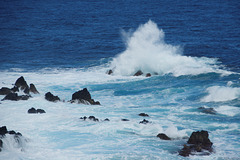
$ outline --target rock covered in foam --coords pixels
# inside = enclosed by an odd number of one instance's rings
[[[95,103],[94,99],[92,99],[90,94],[88,90],[87,89],[87,88],[82,89],[84,90],[78,90],[80,91],[76,92],[72,95],[72,100],[69,102],[73,103],[75,102],[84,104],[99,105],[100,105],[100,102],[96,101]]]
[[[193,132],[187,142],[187,144],[185,144],[183,148],[179,151],[179,155],[186,157],[190,155],[195,155],[197,153],[198,153],[197,155],[208,155],[213,151],[212,146],[213,143],[209,140],[208,136],[209,136],[207,131],[202,130],[202,131]]]
[[[148,124],[150,122],[148,120],[144,119],[144,120],[139,122],[139,124]]]
[[[210,107],[212,108],[199,107],[198,109],[202,112],[204,113],[211,114],[216,114],[217,112],[214,108]]]
[[[138,76],[143,75],[143,72],[140,70],[138,70],[134,75],[134,76]]]
[[[21,140],[22,134],[18,132],[12,131],[14,130],[8,131],[6,126],[2,126],[1,128],[0,126],[0,153],[2,150],[4,141],[1,139],[3,139],[8,135],[13,135],[14,141],[11,142],[17,143],[17,145],[21,147]],[[15,146],[15,144],[13,144],[11,145]],[[10,144],[12,143],[8,143]]]

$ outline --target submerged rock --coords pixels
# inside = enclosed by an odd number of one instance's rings
[[[140,70],[139,70],[133,75],[135,76],[139,76],[143,74],[144,73]]]
[[[76,92],[72,95],[72,100],[69,102],[74,103],[74,102],[86,104],[96,105],[100,105],[100,102],[96,101],[95,103],[94,99],[92,99],[90,94],[88,90],[87,89],[87,88],[82,89],[84,90],[78,90],[80,91]]]
[[[80,117],[80,119],[84,120],[84,121],[88,119],[92,121],[98,122],[100,120],[94,116],[89,116],[89,117],[84,116],[84,117]],[[108,119],[106,118],[104,121],[107,121],[106,119]],[[109,120],[108,121],[109,121]]]
[[[121,119],[121,121],[131,121],[128,119]]]
[[[214,108],[210,108],[201,107],[197,108],[202,111],[201,112],[209,114],[217,114],[217,112]]]
[[[182,149],[179,151],[179,155],[186,157],[190,155],[190,154],[193,155],[197,153],[195,152],[199,153],[196,155],[208,155],[213,151],[212,146],[213,143],[209,140],[208,136],[209,136],[207,131],[202,130],[202,131],[193,132],[190,137],[189,139]]]
[[[145,113],[141,113],[137,115],[140,115],[138,116],[149,117],[149,115]]]
[[[51,92],[47,92],[45,95],[45,99],[52,102],[60,101],[60,98],[58,96],[54,96]]]
[[[160,133],[156,136],[163,140],[171,140],[171,138],[169,138],[166,134],[162,133]]]
[[[145,124],[149,123],[149,121],[145,119],[144,120],[139,122],[141,124]]]

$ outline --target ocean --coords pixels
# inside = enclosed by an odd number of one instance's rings
[[[81,159],[125,159],[129,160],[144,159],[148,160],[199,159],[236,160],[240,159],[240,51],[240,3],[236,1],[222,1],[218,0],[206,1],[179,1],[145,0],[137,1],[129,0],[123,1],[93,0],[69,1],[59,0],[43,1],[24,0],[20,1],[0,1],[0,88],[5,87],[12,88],[17,79],[22,75],[28,84],[33,83],[36,87],[40,94],[31,94],[31,99],[15,101],[7,100],[0,101],[0,127],[7,126],[7,130],[13,130],[22,134],[21,140],[16,141],[11,134],[2,137],[3,145],[0,154],[0,159],[28,160],[63,159],[72,160]],[[187,157],[180,156],[179,152],[187,142],[192,132],[203,130],[208,131],[210,140],[213,144],[213,152],[209,155],[200,155],[194,154]],[[99,101],[102,105],[91,105],[71,103],[72,94],[86,87],[94,100]],[[46,101],[45,95],[48,91],[62,99],[58,102]],[[28,109],[33,108],[46,110],[45,114],[28,114]],[[160,132],[172,137],[170,141],[163,140],[157,137]],[[100,121],[84,120],[79,118],[83,117],[95,116]],[[146,113],[150,117],[140,117],[139,113]],[[144,73],[139,76],[133,76],[138,71]],[[139,123],[145,119],[150,123],[145,124]],[[0,95],[0,99],[4,99],[5,95]],[[109,75],[109,69],[114,73]],[[145,77],[149,72],[151,77]],[[19,95],[25,94],[20,90]]]

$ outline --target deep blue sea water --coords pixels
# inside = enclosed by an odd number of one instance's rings
[[[21,75],[29,84],[33,82],[40,93],[27,101],[0,101],[0,126],[7,126],[9,130],[15,130],[21,132],[25,138],[18,147],[9,136],[5,138],[3,150],[0,154],[0,159],[190,159],[240,159],[240,85],[239,81],[240,65],[240,3],[236,1],[195,1],[172,1],[148,0],[136,1],[130,0],[108,1],[82,0],[35,1],[29,0],[17,1],[8,1],[2,0],[0,6],[0,87],[11,87]],[[200,130],[208,130],[215,151],[209,156],[192,156],[185,158],[179,156],[178,152],[186,142],[191,133]],[[67,103],[73,93],[87,87],[94,99],[100,101],[101,106],[93,106]],[[49,91],[58,96],[66,102],[51,103],[45,100],[44,95]],[[101,119],[109,118],[111,122],[104,122],[80,121],[80,117],[93,115]],[[45,109],[46,114],[31,115],[27,114],[27,110],[32,107]],[[156,135],[161,132],[167,134],[175,140],[169,141],[159,140]],[[146,119],[152,122],[146,125],[138,123],[144,118],[137,115],[143,112],[151,115]],[[198,107],[213,108],[218,113],[214,114],[202,113]],[[145,75],[137,77],[132,75],[140,69]],[[110,69],[114,70],[112,76],[105,73]],[[146,78],[145,73],[150,73],[154,76]],[[121,121],[122,117],[131,120],[126,122]]]

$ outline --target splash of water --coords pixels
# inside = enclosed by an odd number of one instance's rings
[[[201,57],[201,58],[182,55],[182,48],[179,46],[175,46],[165,43],[164,38],[165,34],[162,30],[158,28],[157,24],[150,20],[145,24],[140,26],[136,31],[132,33],[124,34],[126,38],[126,50],[122,53],[115,57],[111,63],[111,68],[113,68],[115,75],[132,75],[140,70],[144,73],[149,73],[153,74],[156,73],[161,75],[168,74],[173,74],[174,76],[187,75],[197,75],[202,73],[217,72],[223,72],[218,68],[216,59]]]

